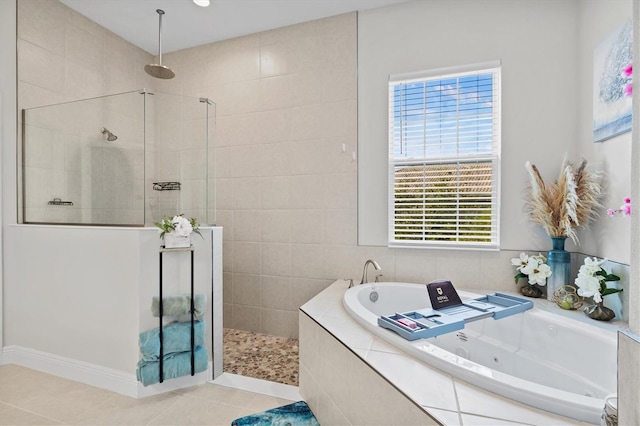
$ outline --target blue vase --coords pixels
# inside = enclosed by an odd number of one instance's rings
[[[553,302],[553,293],[558,289],[566,285],[571,285],[570,280],[571,264],[570,253],[564,249],[566,237],[551,237],[552,243],[552,250],[547,253],[548,264],[551,270],[552,274],[547,280],[547,299]]]

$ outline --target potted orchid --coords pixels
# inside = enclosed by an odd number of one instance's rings
[[[612,281],[619,281],[620,277],[614,274],[607,273],[601,265],[607,260],[587,257],[584,261],[584,264],[580,267],[578,275],[575,282],[578,288],[578,295],[585,297],[592,297],[595,304],[587,306],[583,309],[587,316],[594,319],[604,321],[609,321],[615,317],[615,313],[610,309],[603,305],[603,296],[615,293],[621,292],[623,289],[608,288],[605,282]]]
[[[199,226],[195,218],[185,218],[183,213],[170,218],[165,216],[161,222],[154,224],[162,231],[159,237],[165,241],[165,248],[177,248],[190,247],[191,243],[191,234],[194,232],[201,236],[202,236],[199,230]]]
[[[521,278],[528,278],[528,284],[521,288],[520,291],[525,296],[537,298],[542,295],[542,291],[540,287],[546,286],[546,279],[552,275],[550,267],[546,263],[547,259],[541,254],[534,255],[530,256],[525,253],[521,253],[519,257],[511,259],[511,265],[516,266],[517,274],[514,276],[516,285]]]

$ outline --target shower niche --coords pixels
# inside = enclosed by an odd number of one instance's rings
[[[24,224],[53,224],[142,227],[151,226],[163,217],[183,213],[188,217],[194,217],[203,225],[215,225],[215,202],[213,140],[215,125],[216,105],[210,99],[143,90],[124,93],[22,110],[22,152],[19,170],[22,178],[19,190],[19,219]]]

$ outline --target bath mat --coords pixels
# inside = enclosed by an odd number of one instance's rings
[[[262,412],[236,419],[230,424],[234,426],[320,426],[318,422],[305,401],[299,401],[292,404],[272,409]]]

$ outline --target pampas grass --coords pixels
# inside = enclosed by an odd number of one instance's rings
[[[527,161],[525,166],[529,176],[529,183],[526,202],[527,211],[532,221],[543,228],[550,237],[570,237],[576,244],[580,244],[576,232],[577,227],[585,226],[597,216],[596,208],[601,206],[599,200],[602,193],[601,174],[587,171],[587,163],[584,159],[578,167],[565,160],[562,165],[560,173],[556,182],[546,185],[535,165]]]

